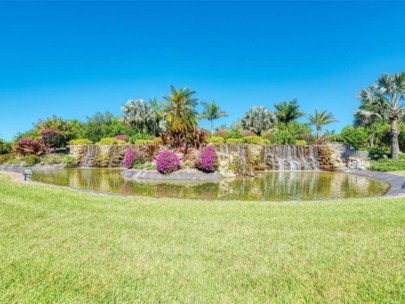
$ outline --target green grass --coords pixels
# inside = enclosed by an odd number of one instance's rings
[[[294,203],[210,202],[166,199],[116,198],[81,193],[52,187],[11,182],[5,175],[0,175],[0,303],[155,303],[159,302],[194,303],[303,303],[347,302],[400,303],[405,301],[405,199],[363,199],[328,202]]]

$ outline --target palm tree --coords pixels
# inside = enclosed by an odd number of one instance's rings
[[[357,96],[364,102],[373,105],[377,103],[384,105],[385,109],[385,114],[390,121],[391,127],[391,156],[394,160],[398,158],[399,151],[398,134],[399,136],[398,128],[398,124],[403,118],[405,114],[405,106],[404,102],[405,96],[405,72],[392,75],[384,74],[378,79],[376,83],[360,92]]]
[[[361,126],[370,129],[370,146],[373,147],[375,142],[376,126],[379,122],[383,122],[386,118],[387,108],[386,104],[383,100],[379,98],[375,98],[375,95],[371,93],[376,89],[372,87],[369,87],[359,93],[358,97],[362,99],[362,102],[359,108],[352,113],[355,117],[354,126]]]
[[[149,103],[151,110],[149,115],[153,125],[153,132],[156,137],[162,128],[162,124],[164,117],[163,108],[165,103],[158,101],[157,97],[149,100]]]
[[[140,132],[144,132],[146,127],[147,129],[151,123],[151,119],[150,115],[151,109],[150,105],[141,99],[131,99],[124,104],[121,109],[124,114],[122,118],[122,122],[127,125],[136,128]]]
[[[315,111],[314,115],[308,115],[308,119],[309,123],[315,126],[316,126],[317,134],[318,141],[321,137],[321,132],[322,126],[335,122],[337,122],[332,113],[325,111],[321,111],[315,110]]]
[[[187,131],[193,130],[197,124],[198,113],[194,110],[198,103],[198,99],[192,97],[196,91],[192,91],[188,88],[181,89],[177,90],[172,84],[171,89],[171,95],[165,96],[163,97],[167,102],[163,110],[167,120],[168,126],[172,131],[177,132],[183,133]]]
[[[244,129],[250,130],[260,136],[262,131],[266,131],[271,129],[274,125],[276,123],[277,119],[274,113],[266,108],[261,106],[255,106],[245,113],[242,119],[242,125]]]
[[[215,100],[214,99],[211,103],[203,102],[200,103],[204,106],[204,111],[200,114],[200,118],[207,119],[210,121],[211,131],[212,134],[213,132],[213,121],[222,117],[225,117],[229,115],[224,111],[221,111],[220,107],[217,104]]]
[[[277,116],[279,122],[284,123],[286,128],[287,134],[288,132],[288,125],[290,122],[295,120],[304,115],[304,112],[299,109],[298,101],[295,99],[289,102],[285,101],[275,104],[275,107],[277,111],[276,114],[276,118]]]

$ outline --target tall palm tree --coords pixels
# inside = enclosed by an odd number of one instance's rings
[[[352,113],[355,117],[354,126],[361,126],[370,129],[370,136],[369,138],[370,142],[370,146],[373,147],[375,142],[376,129],[376,125],[380,122],[386,120],[387,112],[388,109],[386,103],[380,98],[375,98],[375,94],[371,94],[376,88],[370,87],[358,93],[358,97],[362,99],[362,102],[359,108]]]
[[[164,117],[163,108],[165,103],[158,101],[157,97],[149,100],[149,104],[151,109],[149,116],[153,125],[153,132],[156,137],[162,128],[162,124]]]
[[[405,106],[404,102],[405,96],[405,72],[401,72],[393,75],[384,74],[378,79],[376,83],[360,92],[358,96],[362,101],[370,104],[381,103],[385,106],[385,113],[390,121],[391,127],[391,156],[394,160],[398,158],[399,151],[398,134],[399,136],[398,127],[398,123],[405,117]]]
[[[220,109],[215,100],[214,99],[211,103],[203,102],[200,103],[204,106],[204,111],[200,114],[200,118],[207,119],[210,121],[211,131],[212,134],[213,132],[213,121],[222,117],[224,117],[228,116],[228,114]]]
[[[309,123],[315,126],[317,131],[317,139],[321,139],[321,132],[322,126],[335,122],[337,122],[332,113],[325,111],[321,111],[315,110],[315,111],[314,115],[308,115],[308,119]]]
[[[167,120],[168,126],[172,131],[177,132],[183,133],[190,130],[194,129],[197,124],[198,113],[194,110],[198,103],[198,99],[194,98],[195,92],[187,88],[177,90],[172,84],[171,87],[171,95],[164,96],[164,98],[167,102],[163,110]]]
[[[296,99],[289,101],[290,102],[285,101],[275,104],[275,107],[277,111],[275,114],[278,119],[278,121],[285,124],[286,130],[288,134],[288,125],[290,122],[295,120],[304,115],[304,112],[299,109],[299,107],[298,103]]]

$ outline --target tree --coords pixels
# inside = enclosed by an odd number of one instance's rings
[[[266,108],[261,106],[255,106],[245,113],[242,119],[242,125],[244,129],[250,130],[260,136],[263,131],[269,130],[273,127],[277,120],[277,119],[274,113]]]
[[[84,137],[94,142],[98,142],[101,138],[106,137],[112,137],[118,134],[112,134],[111,130],[114,122],[114,115],[109,112],[102,113],[98,112],[92,116],[87,118],[87,123],[85,127]]]
[[[334,117],[332,113],[325,111],[321,111],[315,110],[315,111],[314,115],[308,115],[308,120],[310,124],[316,126],[317,136],[318,141],[321,137],[321,130],[324,125],[330,124],[337,121]]]
[[[163,110],[164,104],[163,102],[160,102],[155,98],[149,100],[149,104],[151,109],[150,114],[150,119],[152,123],[153,127],[153,133],[156,137],[159,134],[162,129],[165,129],[164,124],[164,114]]]
[[[57,146],[64,147],[70,140],[75,139],[82,137],[84,126],[84,124],[78,120],[74,119],[75,120],[66,120],[60,117],[54,115],[44,119],[40,119],[35,125],[34,128],[40,137],[43,131],[48,130],[55,130],[60,132],[63,136],[63,141],[61,138]]]
[[[405,96],[405,72],[392,75],[384,74],[371,86],[361,91],[358,96],[362,101],[364,103],[374,106],[378,104],[383,105],[384,114],[389,119],[391,127],[391,156],[394,160],[398,158],[399,151],[398,134],[399,136],[398,125],[404,117],[405,111],[405,106],[404,102]]]
[[[284,123],[285,127],[287,134],[289,130],[288,126],[290,122],[294,121],[300,117],[304,116],[304,112],[299,109],[299,107],[298,103],[296,99],[289,101],[290,102],[285,101],[275,104],[275,107],[277,111],[276,116],[279,122]]]
[[[214,99],[211,103],[203,102],[200,103],[204,106],[204,110],[200,116],[200,118],[207,119],[210,121],[210,126],[211,132],[212,134],[214,130],[213,125],[213,121],[222,117],[224,117],[228,116],[228,114],[220,109],[215,100]]]
[[[195,95],[195,91],[192,91],[188,88],[181,89],[177,90],[173,85],[170,87],[171,91],[171,95],[164,96],[164,98],[167,102],[164,107],[163,111],[166,117],[166,121],[168,126],[171,131],[182,133],[193,130],[196,127],[198,115],[194,108],[198,105],[198,100],[192,96]]]
[[[359,108],[352,113],[355,117],[354,125],[358,127],[364,127],[370,130],[370,146],[373,147],[375,143],[376,132],[378,124],[386,120],[387,107],[385,102],[381,98],[374,99],[374,95],[371,93],[375,90],[373,88],[369,88],[364,90],[359,93],[359,98],[361,98],[362,102]]]
[[[131,99],[124,104],[121,109],[124,114],[122,118],[122,122],[127,125],[136,128],[140,133],[144,133],[151,126],[152,122],[152,113],[151,106],[142,99]]]

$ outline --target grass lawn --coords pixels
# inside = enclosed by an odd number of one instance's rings
[[[299,302],[396,303],[405,302],[405,199],[362,199],[328,202],[295,203],[215,202],[164,199],[116,198],[87,194],[46,186],[17,184],[4,175],[0,175],[0,303],[154,303],[158,302],[217,303]]]

